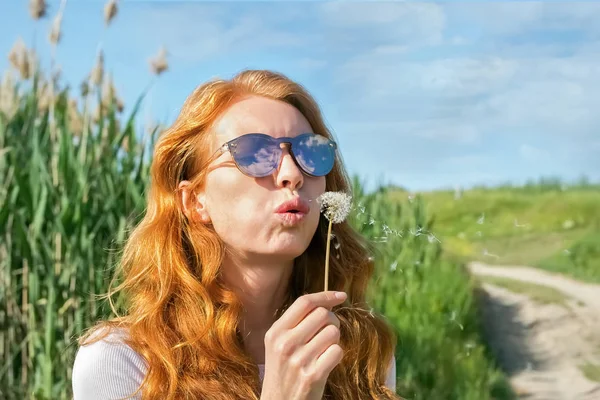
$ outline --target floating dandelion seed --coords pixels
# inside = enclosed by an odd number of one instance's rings
[[[29,9],[31,17],[35,20],[37,20],[44,17],[46,14],[47,9],[47,5],[45,0],[30,0],[29,5]]]
[[[484,256],[486,256],[498,259],[501,258],[498,255],[488,252],[487,248],[484,248],[482,254]]]
[[[340,192],[325,192],[316,199],[320,206],[320,211],[329,221],[326,250],[325,271],[325,291],[329,290],[328,289],[329,259],[332,223],[340,223],[344,221],[351,210],[352,197],[346,193]]]
[[[396,271],[398,262],[396,261],[394,261],[390,266],[390,270],[392,271]]]
[[[434,243],[432,242],[437,241],[438,243],[442,243],[441,242],[436,236],[431,233],[428,234],[428,239],[429,243]]]
[[[484,223],[485,219],[485,215],[483,212],[482,214],[478,220],[477,223],[480,224],[480,225]]]
[[[165,47],[161,47],[156,57],[149,61],[151,69],[154,74],[158,76],[166,70],[168,69],[167,52]]]
[[[105,25],[108,26],[114,18],[116,16],[118,9],[116,0],[109,0],[105,6],[104,7],[104,17]]]

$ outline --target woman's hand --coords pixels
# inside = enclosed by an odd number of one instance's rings
[[[344,353],[339,344],[340,335],[338,318],[330,310],[333,306],[343,303],[348,296],[343,292],[328,291],[304,295],[298,298],[272,326],[265,334],[265,372],[260,400],[278,399],[293,400],[321,400],[329,374],[342,359]]]

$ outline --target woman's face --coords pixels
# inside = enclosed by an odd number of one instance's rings
[[[233,250],[240,258],[267,256],[269,260],[274,261],[273,256],[281,257],[281,261],[288,261],[302,254],[308,246],[316,230],[320,215],[320,210],[316,198],[325,191],[325,177],[312,177],[304,174],[294,162],[288,149],[284,148],[280,166],[272,175],[260,178],[249,177],[237,169],[229,152],[224,153],[212,164],[206,179],[205,191],[198,194],[201,204],[203,220],[212,222],[214,228],[229,250]],[[275,137],[292,137],[312,131],[310,124],[296,108],[284,102],[256,96],[234,103],[214,124],[215,148],[228,141],[247,133],[262,133]],[[310,210],[300,223],[290,225],[282,221],[275,211],[281,203],[298,197],[309,203]]]

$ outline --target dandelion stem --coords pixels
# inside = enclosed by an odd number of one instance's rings
[[[328,286],[329,266],[330,244],[331,239],[332,221],[331,219],[329,222],[327,238],[326,251],[325,268],[324,289],[326,291],[328,290]]]

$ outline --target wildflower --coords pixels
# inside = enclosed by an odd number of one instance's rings
[[[340,223],[345,220],[351,209],[351,205],[352,197],[346,193],[340,192],[325,192],[317,198],[317,201],[320,205],[320,210],[329,221],[326,249],[325,272],[325,292],[328,288],[329,258],[332,223]]]

